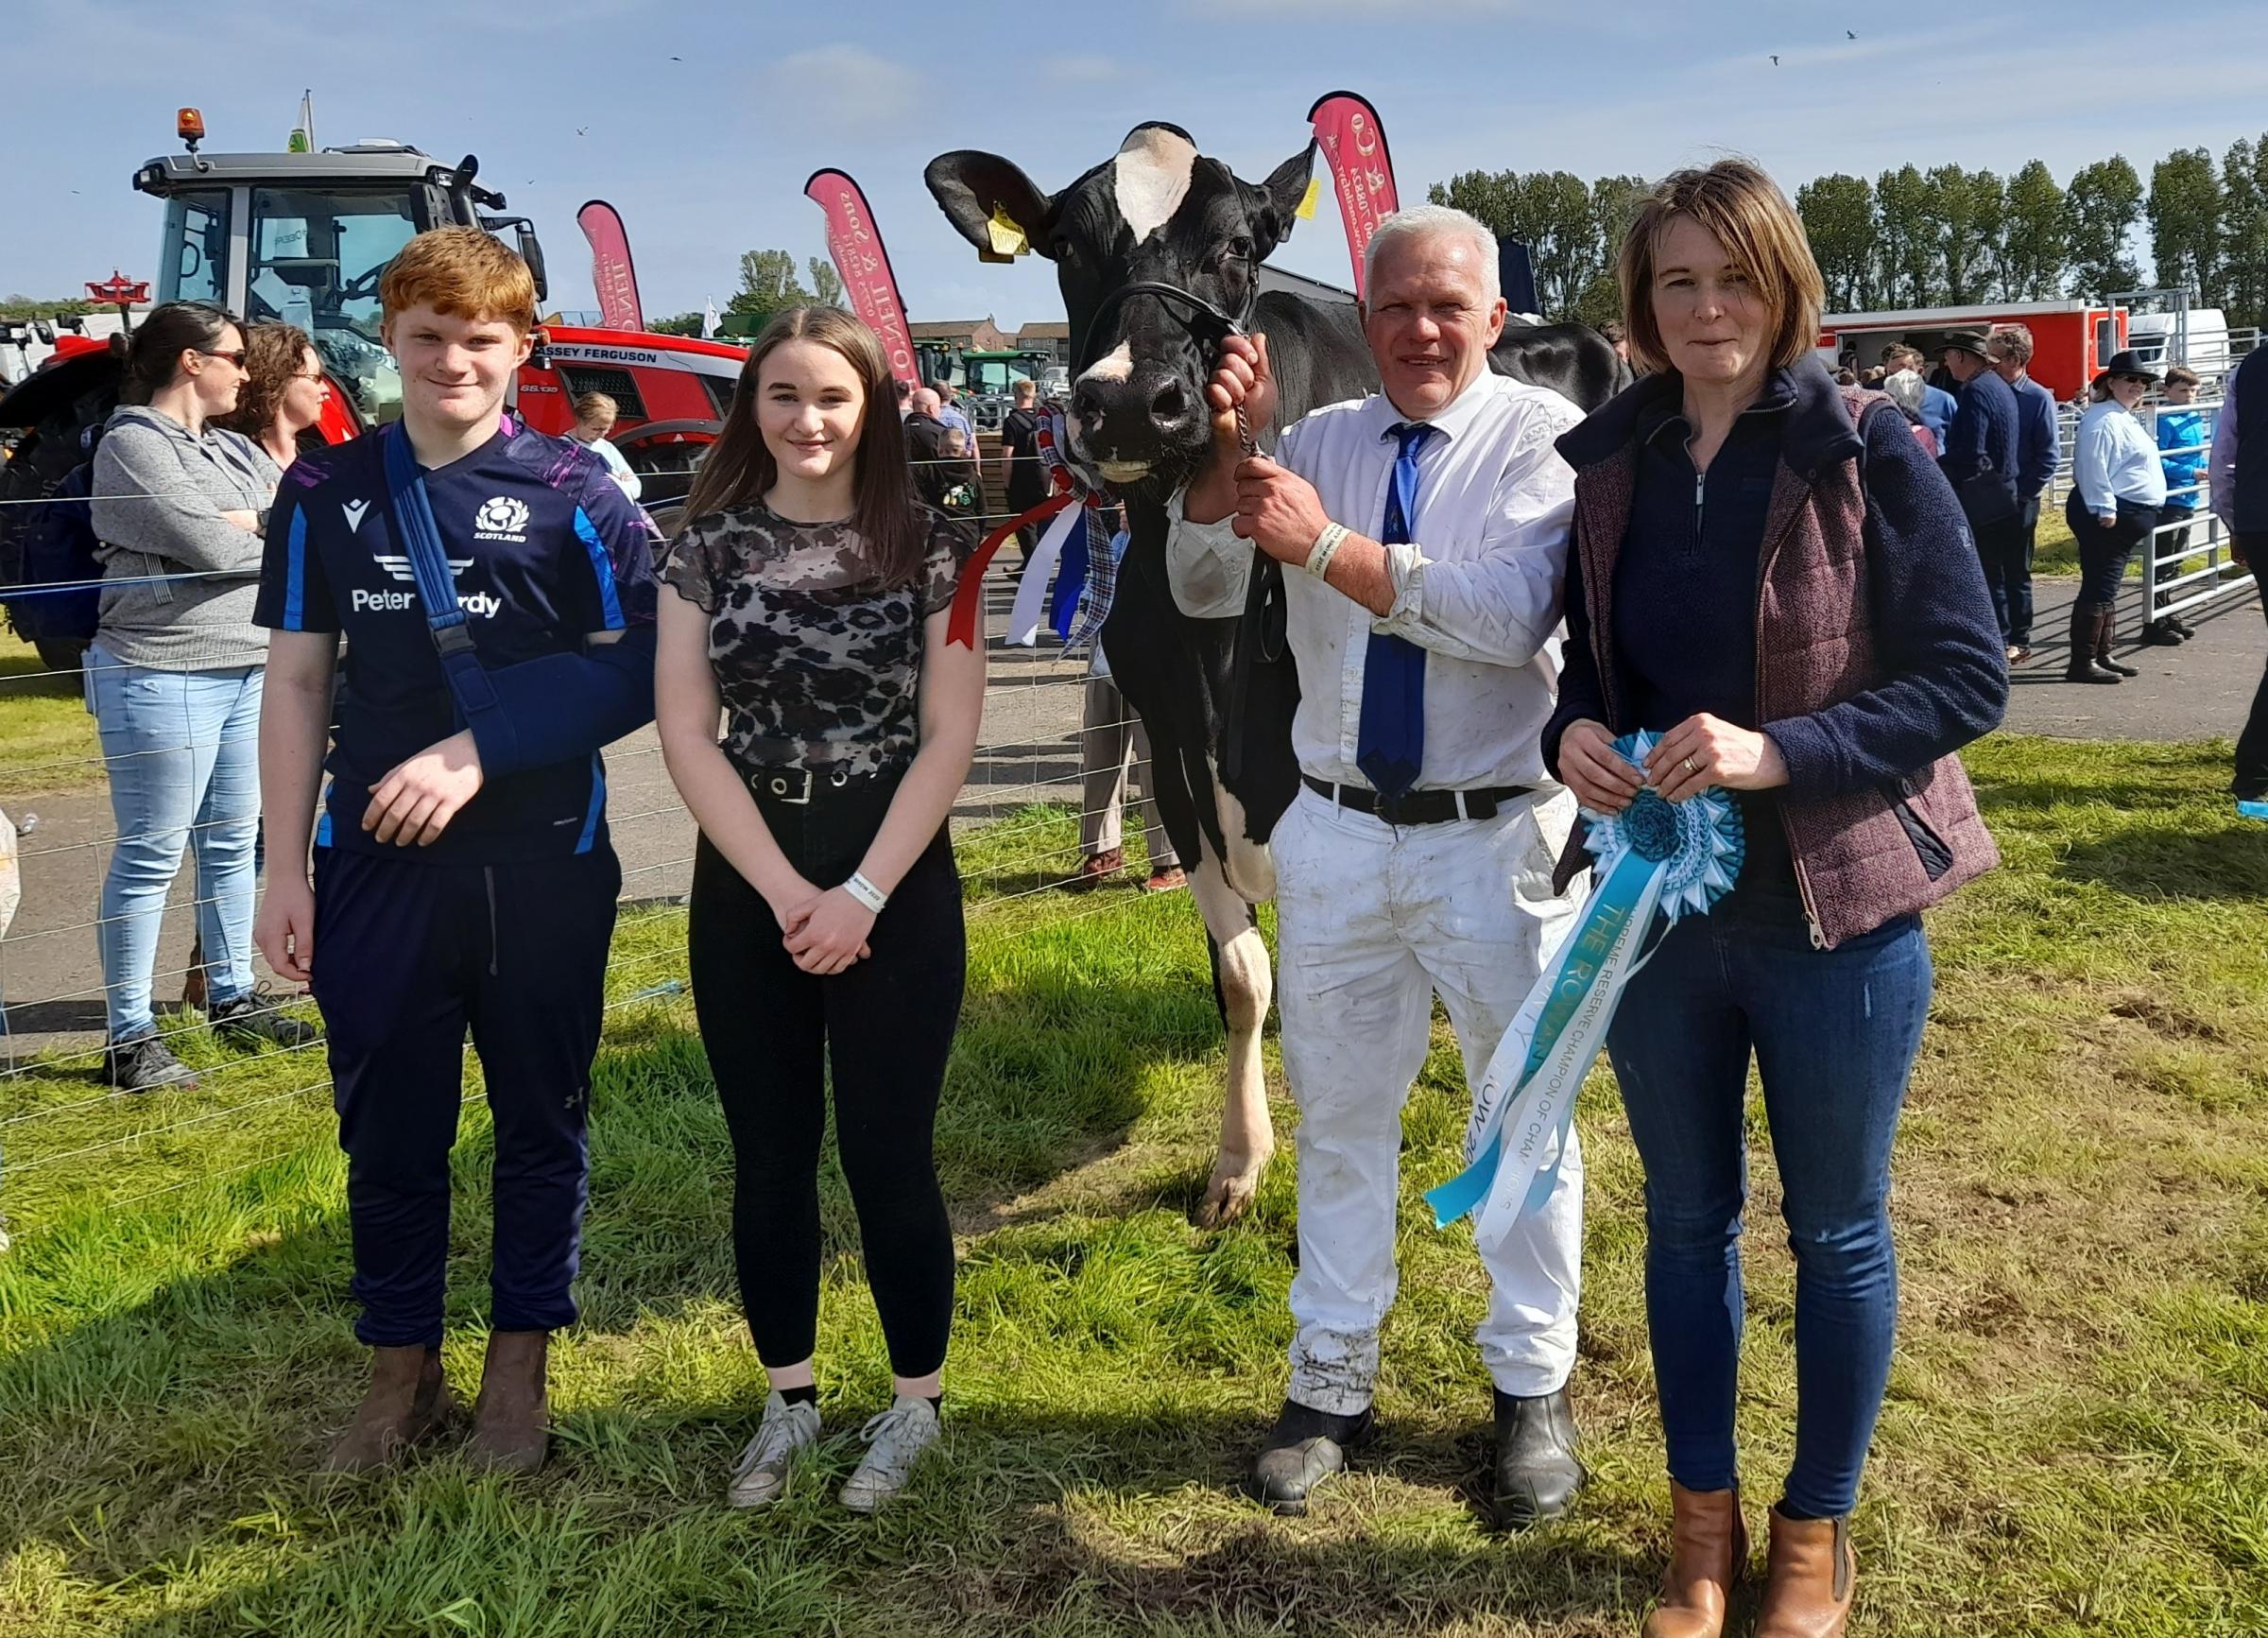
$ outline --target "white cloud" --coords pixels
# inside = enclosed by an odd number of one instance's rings
[[[935,90],[912,69],[850,43],[837,43],[791,53],[769,63],[759,78],[766,99],[765,119],[786,112],[822,122],[839,129],[871,131],[919,123],[928,118],[926,100]]]

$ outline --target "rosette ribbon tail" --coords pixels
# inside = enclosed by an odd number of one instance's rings
[[[981,623],[983,576],[1000,546],[1022,527],[1047,520],[1077,503],[1077,497],[1067,488],[1006,522],[987,535],[963,567],[950,612],[947,642],[975,648]]]
[[[1628,982],[1650,956],[1656,937],[1684,914],[1704,913],[1734,884],[1745,851],[1739,810],[1726,793],[1714,786],[1672,805],[1647,788],[1617,816],[1589,813],[1586,844],[1593,854],[1595,884],[1561,953],[1538,979],[1494,1053],[1476,1093],[1466,1142],[1467,1168],[1425,1196],[1440,1228],[1477,1212],[1477,1233],[1501,1235],[1518,1218],[1540,1208],[1552,1192],[1582,1082],[1603,1046]],[[1655,736],[1641,733],[1616,741],[1616,750],[1641,769]]]

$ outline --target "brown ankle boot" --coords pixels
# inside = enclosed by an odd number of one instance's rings
[[[1673,1549],[1658,1604],[1642,1625],[1642,1638],[1721,1638],[1730,1590],[1745,1567],[1749,1544],[1737,1490],[1695,1492],[1673,1482]]]
[[[1849,1543],[1847,1518],[1804,1521],[1789,1519],[1775,1505],[1769,1516],[1768,1575],[1754,1638],[1840,1638],[1846,1629],[1855,1578],[1855,1558]]]
[[[548,1452],[546,1373],[548,1332],[491,1332],[475,1412],[474,1431],[467,1452],[469,1462],[499,1473],[531,1474],[542,1466]]]
[[[334,1446],[326,1461],[327,1472],[362,1473],[390,1465],[404,1451],[437,1430],[455,1407],[442,1374],[439,1352],[421,1345],[372,1348],[370,1384],[352,1423]]]
[[[2100,611],[2094,629],[2094,662],[2098,666],[2122,678],[2135,678],[2140,675],[2139,670],[2116,659],[2112,649],[2116,639],[2117,612],[2114,604]]]

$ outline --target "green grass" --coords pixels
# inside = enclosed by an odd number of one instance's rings
[[[1237,1488],[1280,1390],[1295,1226],[1292,1165],[1273,1168],[1249,1220],[1212,1235],[1186,1224],[1209,1166],[1221,1049],[1188,896],[1017,894],[1036,851],[1071,846],[1066,819],[1034,810],[973,839],[971,992],[936,1144],[963,1247],[946,1454],[899,1511],[859,1523],[831,1502],[859,1420],[886,1403],[887,1370],[839,1176],[825,1177],[824,1459],[787,1504],[749,1518],[717,1501],[762,1394],[732,1295],[726,1139],[682,996],[627,999],[681,972],[681,922],[665,910],[625,922],[598,1082],[582,1324],[555,1348],[556,1462],[531,1482],[477,1479],[443,1452],[372,1482],[327,1483],[312,1467],[357,1391],[337,1158],[308,1064],[272,1058],[215,1073],[200,1094],[70,1107],[92,1089],[58,1072],[0,1083],[0,1128],[17,1249],[0,1262],[0,1634],[1605,1634],[1635,1631],[1667,1541],[1641,1301],[1639,1171],[1606,1073],[1586,1091],[1590,1215],[1578,1403],[1595,1484],[1564,1527],[1508,1540],[1484,1527],[1470,1498],[1486,1448],[1486,1384],[1469,1337],[1485,1296],[1468,1233],[1431,1231],[1416,1193],[1454,1170],[1463,1098],[1446,1030],[1407,1114],[1401,1298],[1386,1336],[1380,1446],[1302,1522],[1268,1519]],[[2005,864],[1932,919],[1940,990],[1896,1159],[1904,1290],[1899,1354],[1860,1518],[1860,1632],[2179,1638],[2268,1631],[2268,851],[2226,808],[2225,749],[1996,739],[1970,758]],[[1792,1285],[1768,1153],[1757,1152],[1742,1420],[1754,1525],[1790,1453]],[[460,1148],[448,1369],[465,1389],[476,1375],[487,1245],[485,1116],[472,1102]]]
[[[77,676],[51,676],[33,649],[11,633],[0,629],[0,797],[83,786],[99,781],[102,771],[94,719],[85,708]]]

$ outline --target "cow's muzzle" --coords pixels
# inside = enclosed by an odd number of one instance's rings
[[[1208,435],[1201,374],[1194,381],[1173,364],[1133,358],[1130,344],[1123,341],[1119,349],[1090,365],[1074,385],[1071,405],[1074,427],[1083,454],[1113,483],[1127,484],[1148,476],[1160,466],[1177,467],[1201,457]],[[1089,321],[1088,335],[1107,334],[1123,302],[1137,296],[1154,297],[1180,310],[1183,325],[1202,354],[1210,358],[1228,336],[1246,334],[1242,323],[1211,302],[1178,286],[1157,281],[1137,281],[1106,295]]]

